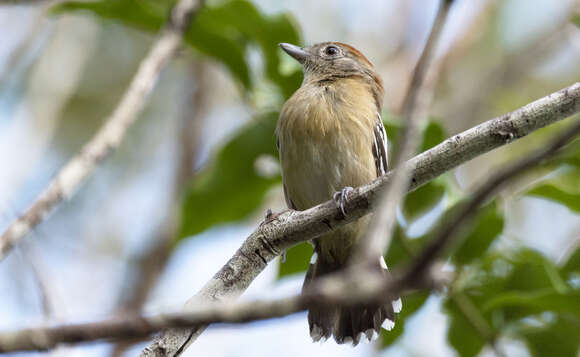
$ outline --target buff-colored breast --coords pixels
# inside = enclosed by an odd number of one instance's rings
[[[333,193],[339,191],[346,186],[356,187],[368,183],[376,177],[376,169],[372,152],[373,138],[373,128],[377,119],[377,108],[373,97],[365,81],[354,79],[343,79],[324,85],[316,83],[305,83],[286,103],[282,110],[278,124],[277,133],[280,146],[280,157],[287,198],[300,210],[306,209],[332,198]],[[333,232],[335,239],[321,239],[321,243],[327,247],[322,250],[329,250],[332,256],[344,256],[358,237],[366,224],[366,218]]]

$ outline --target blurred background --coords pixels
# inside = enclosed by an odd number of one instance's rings
[[[278,49],[277,42],[304,44],[336,40],[354,45],[372,61],[383,77],[386,90],[384,119],[393,149],[401,124],[397,117],[414,65],[425,42],[438,5],[437,0],[294,0],[209,0],[189,31],[182,51],[164,72],[141,119],[130,130],[122,144],[70,201],[65,202],[0,264],[0,330],[11,330],[40,324],[88,321],[141,310],[152,313],[177,310],[221,267],[262,219],[266,209],[284,210],[273,130],[280,106],[301,83],[300,67]],[[185,356],[327,355],[332,356],[492,356],[499,352],[511,356],[579,356],[580,330],[580,144],[577,139],[568,150],[517,180],[484,207],[464,233],[468,241],[450,251],[446,268],[456,275],[447,292],[417,293],[406,298],[395,329],[375,344],[363,343],[355,348],[310,341],[305,312],[276,320],[233,326],[212,326],[186,351]],[[103,0],[94,2],[27,1],[24,5],[0,3],[0,231],[23,212],[64,164],[91,138],[118,102],[167,15],[171,0]],[[457,0],[453,5],[426,83],[434,93],[428,120],[423,125],[423,151],[450,136],[580,80],[580,2],[572,0]],[[399,211],[399,226],[387,260],[391,268],[404,265],[429,238],[429,234],[474,187],[498,167],[529,152],[569,125],[576,116],[468,163],[410,194]],[[253,283],[242,299],[279,297],[299,293],[312,250],[306,244],[289,250],[286,263],[273,262]],[[47,354],[58,356],[105,356],[136,355],[149,341],[132,344],[97,343],[61,347]]]

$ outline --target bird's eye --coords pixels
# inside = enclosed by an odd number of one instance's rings
[[[336,46],[328,46],[327,48],[326,46],[325,53],[326,55],[333,56],[339,54],[340,51],[339,50]]]

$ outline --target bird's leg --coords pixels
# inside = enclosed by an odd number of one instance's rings
[[[345,186],[341,191],[335,193],[333,197],[334,201],[336,202],[342,213],[345,218],[347,215],[345,208],[345,205],[349,195],[353,190],[353,188],[349,186]]]

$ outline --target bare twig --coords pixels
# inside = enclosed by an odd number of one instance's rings
[[[239,296],[265,267],[272,260],[284,250],[302,241],[307,241],[369,213],[379,193],[391,178],[393,171],[366,185],[355,188],[346,203],[345,207],[349,214],[345,219],[334,201],[328,201],[304,211],[287,211],[280,214],[277,219],[256,229],[245,241],[235,254],[187,304],[186,309],[208,301],[226,300]],[[563,119],[580,111],[580,82],[529,104],[515,111],[491,120],[452,137],[440,144],[408,161],[406,165],[412,173],[409,190],[414,190],[438,176],[478,156],[529,134],[538,129]],[[142,356],[177,356],[204,330],[205,326],[197,326],[193,329],[180,329],[166,331],[155,339],[143,352]]]
[[[418,107],[418,100],[423,88],[423,83],[437,47],[438,40],[443,29],[452,1],[442,0],[439,7],[427,41],[413,73],[410,85],[403,103],[402,114],[402,120],[405,125],[400,144],[399,153],[395,160],[394,166],[396,170],[381,196],[378,206],[372,220],[366,236],[359,245],[354,259],[354,263],[372,262],[377,263],[376,258],[384,252],[388,246],[396,223],[396,209],[407,191],[410,177],[410,169],[405,165],[399,165],[410,159],[417,150],[419,138],[419,124],[425,111]],[[422,105],[429,107],[428,100]],[[433,96],[427,95],[428,99]]]
[[[201,6],[202,0],[180,0],[172,10],[170,21],[166,25],[159,38],[152,47],[148,55],[142,62],[128,89],[117,107],[101,129],[83,148],[77,155],[70,160],[37,198],[31,208],[9,226],[5,232],[0,236],[0,261],[8,254],[17,242],[28,234],[49,215],[56,206],[64,200],[72,197],[78,188],[92,173],[100,162],[109,156],[120,144],[127,130],[137,119],[139,114],[146,104],[150,93],[160,76],[162,70],[168,63],[180,46],[184,31],[188,26],[192,16]]]
[[[197,157],[198,149],[198,140],[200,133],[201,123],[207,109],[208,96],[210,92],[208,88],[210,84],[207,65],[204,61],[199,60],[191,63],[189,73],[188,86],[195,89],[188,92],[184,101],[180,126],[178,130],[179,139],[178,144],[178,165],[176,165],[176,171],[172,196],[167,212],[165,220],[155,241],[143,254],[139,256],[135,264],[135,268],[125,278],[126,283],[121,302],[121,309],[125,314],[130,313],[136,314],[140,313],[151,291],[154,287],[168,262],[171,255],[171,249],[181,221],[180,209],[176,207],[187,184],[192,179],[194,170],[194,163]],[[111,357],[119,357],[131,345],[130,341],[123,341],[114,346]]]
[[[468,204],[454,219],[448,222],[432,244],[421,253],[410,269],[392,279],[384,279],[381,274],[369,274],[368,279],[359,279],[357,274],[347,271],[342,274],[329,276],[305,290],[303,294],[271,301],[225,302],[205,306],[201,305],[187,312],[153,316],[147,318],[138,316],[92,323],[30,329],[8,333],[0,334],[0,352],[36,349],[47,349],[64,342],[77,342],[109,338],[126,338],[146,335],[167,327],[187,327],[219,322],[238,323],[283,316],[320,304],[338,304],[345,305],[384,300],[388,294],[402,293],[409,288],[426,288],[422,284],[427,281],[429,269],[448,245],[457,239],[456,234],[461,226],[468,220],[479,205],[508,181],[547,158],[580,133],[580,120],[575,125],[539,151],[501,170],[477,190]],[[174,355],[162,350],[161,355]]]

